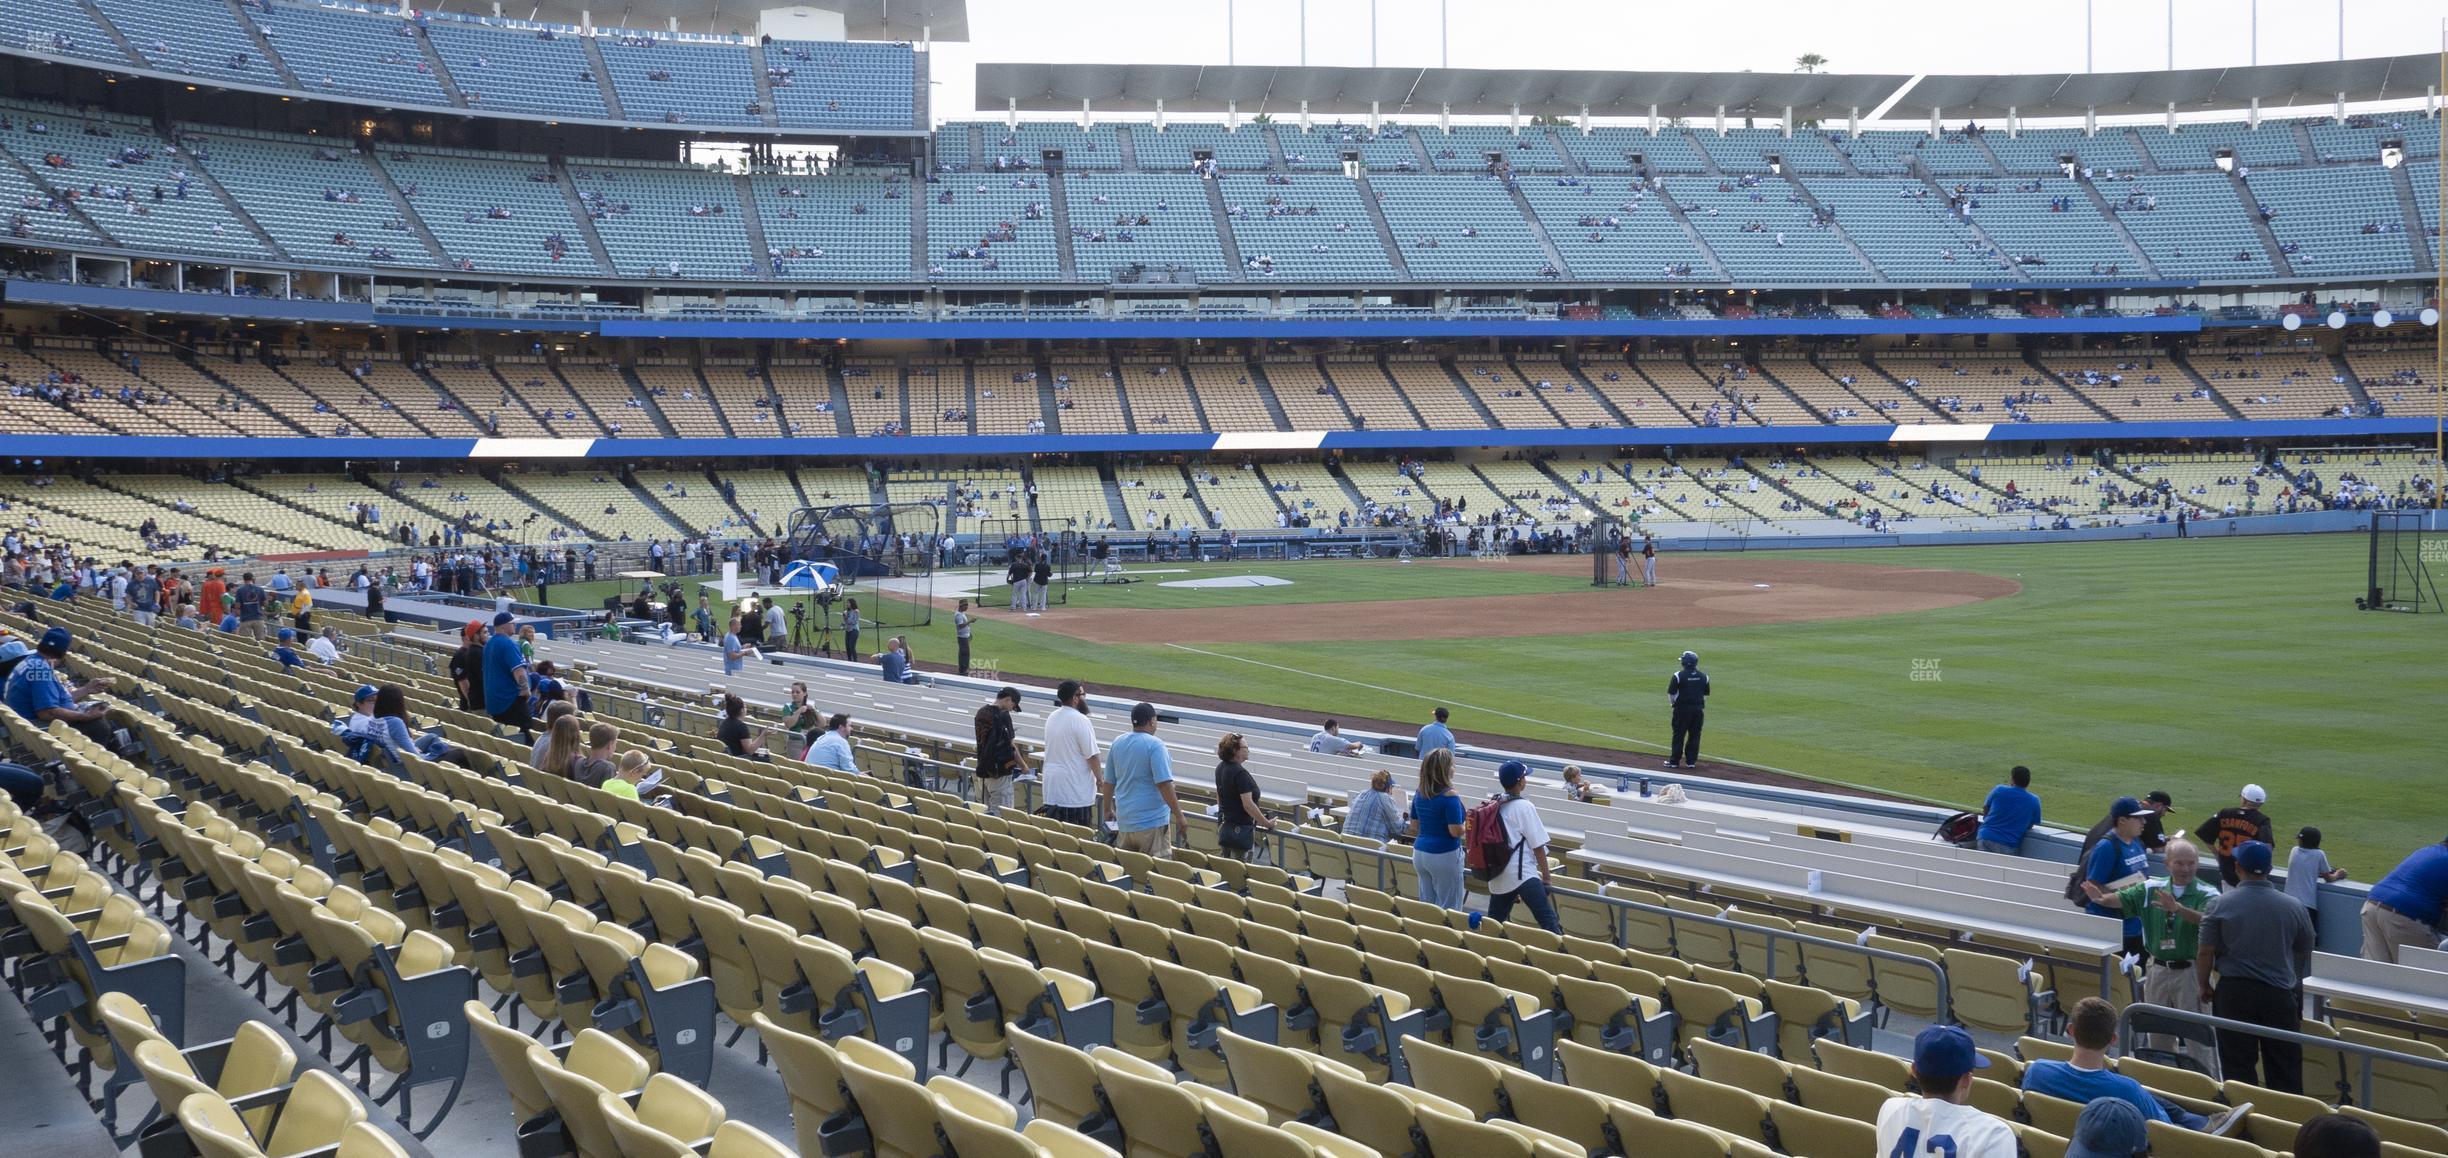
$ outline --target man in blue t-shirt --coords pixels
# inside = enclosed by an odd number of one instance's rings
[[[1984,803],[1983,818],[1976,836],[1977,847],[1988,852],[2019,855],[2024,838],[2041,817],[2041,801],[2029,788],[2031,773],[2027,766],[2015,766],[2010,773],[2011,783],[1995,786]]]
[[[266,636],[266,608],[270,597],[265,590],[257,585],[253,572],[243,572],[241,578],[241,584],[230,596],[239,622],[238,634],[260,639]]]
[[[529,710],[527,661],[513,634],[515,618],[508,610],[497,613],[493,621],[493,635],[484,648],[484,682],[486,711],[496,722],[519,730],[523,741],[533,743],[533,720]]]
[[[2109,812],[2112,828],[2094,845],[2084,863],[2084,879],[2096,884],[2109,895],[2148,874],[2148,853],[2139,840],[2145,818],[2152,813],[2136,799],[2129,796],[2117,798]],[[2085,911],[2095,915],[2122,919],[2125,951],[2130,954],[2144,953],[2140,918],[2124,918],[2121,905],[2086,902]]]
[[[1447,725],[1449,710],[1440,706],[1434,710],[1434,720],[1419,731],[1417,743],[1418,754],[1423,757],[1432,749],[1440,748],[1451,750],[1455,749],[1455,740]]]
[[[1117,825],[1117,846],[1161,859],[1170,857],[1174,838],[1187,843],[1187,824],[1175,791],[1169,751],[1156,736],[1156,711],[1152,704],[1141,702],[1132,708],[1132,732],[1115,740],[1102,764],[1100,790],[1105,818]]]
[[[104,722],[108,706],[98,703],[80,706],[76,700],[108,687],[99,681],[76,687],[69,685],[54,666],[66,656],[74,638],[66,628],[55,626],[45,631],[33,653],[18,661],[0,691],[0,701],[38,728],[54,720],[62,721],[109,749],[117,749],[117,738]]]
[[[2360,915],[2363,932],[2362,956],[2369,959],[2395,963],[2401,947],[2436,948],[2440,942],[2443,918],[2448,916],[2448,839],[2416,851],[2373,885]]]
[[[2244,1123],[2253,1106],[2249,1101],[2222,1111],[2215,1118],[2194,1113],[2177,1104],[2164,1102],[2133,1078],[2111,1070],[2107,1051],[2114,1042],[2119,1013],[2106,1000],[2092,995],[2076,1003],[2066,1026],[2075,1049],[2067,1061],[2040,1059],[2026,1066],[2021,1080],[2023,1090],[2082,1104],[2107,1096],[2132,1104],[2146,1120],[2163,1122],[2219,1136]]]

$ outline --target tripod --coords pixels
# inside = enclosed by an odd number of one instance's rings
[[[795,649],[812,654],[830,657],[833,647],[832,637],[833,633],[832,610],[829,602],[820,605],[820,618],[815,631],[815,639],[811,648],[809,637],[809,625],[804,600],[792,616],[793,628],[793,642]]]

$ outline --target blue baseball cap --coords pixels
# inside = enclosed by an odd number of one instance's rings
[[[509,611],[498,611],[492,622],[495,627],[512,624],[515,620],[515,616]]]
[[[1928,1083],[1950,1083],[1964,1075],[1989,1066],[1989,1061],[1978,1052],[1974,1041],[1967,1031],[1955,1025],[1931,1025],[1915,1037],[1912,1064],[1913,1071]],[[1938,1092],[1926,1089],[1925,1093]]]
[[[64,654],[72,644],[74,638],[66,627],[55,626],[48,629],[41,637],[39,643],[40,650]]]
[[[2246,842],[2235,849],[2233,858],[2239,871],[2265,876],[2271,871],[2273,863],[2273,850],[2268,843],[2255,840]]]
[[[374,685],[361,685],[354,693],[353,702],[360,702],[374,698],[380,693]]]
[[[4,644],[0,644],[0,661],[17,659],[32,654],[32,649],[21,639],[11,639]]]
[[[2120,796],[2112,805],[2110,812],[2111,819],[2122,819],[2130,817],[2144,817],[2152,815],[2152,811],[2144,806],[2140,801],[2131,796]]]
[[[296,632],[290,628],[285,627],[279,629],[277,638],[284,642],[293,641],[296,637]]]
[[[1500,765],[1498,776],[1501,785],[1509,790],[1530,777],[1530,769],[1524,762],[1517,760],[1509,760]]]
[[[2067,1158],[2132,1158],[2148,1149],[2149,1135],[2142,1114],[2133,1104],[2117,1097],[2108,1096],[2095,1099],[2086,1105],[2080,1113],[2066,1151]]]

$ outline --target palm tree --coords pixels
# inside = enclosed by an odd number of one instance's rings
[[[1804,73],[1814,73],[1828,64],[1828,60],[1822,55],[1814,52],[1802,54],[1795,59],[1795,70]]]

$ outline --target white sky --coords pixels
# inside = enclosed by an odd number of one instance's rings
[[[938,120],[1002,115],[1003,108],[976,109],[973,66],[979,62],[1226,64],[1228,6],[1234,10],[1233,63],[1291,65],[1301,63],[1300,12],[1307,10],[1307,64],[1369,66],[1371,10],[1377,15],[1377,66],[1786,72],[1805,51],[1828,57],[1827,71],[1866,73],[2079,71],[2085,67],[2084,5],[2078,0],[1744,0],[1730,4],[1704,0],[1188,0],[968,0],[972,41],[934,45],[932,63]],[[2344,57],[2370,57],[2437,50],[2448,0],[2258,0],[2258,38],[2252,33],[2253,0],[2095,0],[2092,66],[2102,72],[2168,68],[2171,10],[2176,68],[2240,65],[2272,63],[2338,58],[2341,10],[2344,14]],[[1450,53],[1440,62],[1439,5],[1448,13]]]

